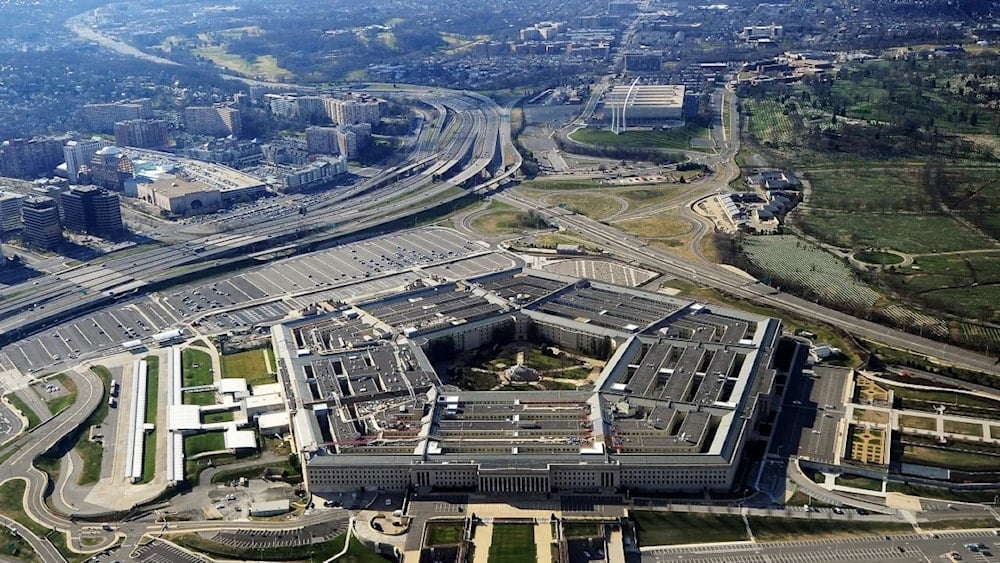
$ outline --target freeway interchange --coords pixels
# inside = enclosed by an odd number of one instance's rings
[[[286,252],[307,252],[337,239],[390,229],[401,220],[454,201],[502,189],[517,171],[521,160],[511,141],[509,123],[501,117],[504,110],[489,98],[476,94],[435,89],[405,90],[434,109],[430,125],[421,127],[411,150],[400,164],[353,186],[314,196],[304,215],[297,206],[265,201],[258,215],[240,212],[211,218],[209,226],[221,231],[198,238],[79,266],[0,291],[0,341],[6,346],[48,327],[119,302],[216,271],[221,266],[243,267],[249,255],[263,261]],[[780,292],[703,259],[686,260],[648,245],[610,226],[557,207],[538,208],[537,203],[510,191],[497,193],[498,200],[536,213],[550,223],[581,234],[626,261],[713,288],[760,305],[838,326],[852,333],[940,359],[951,364],[996,373],[992,359],[865,321]],[[47,503],[48,477],[31,463],[86,420],[101,401],[103,383],[89,372],[68,370],[78,390],[77,403],[0,450],[4,468],[0,480],[19,478],[25,481],[25,510],[32,519],[69,537],[74,549],[84,550],[79,542],[82,532],[96,530],[96,524],[81,524]],[[728,136],[723,131],[723,151],[710,161],[718,170],[715,182],[727,183],[737,171],[731,160],[739,146],[732,113]],[[128,546],[134,546],[139,538],[162,528],[157,524],[126,522],[117,528]],[[47,560],[58,560],[48,543],[29,534],[25,535]],[[171,528],[196,530],[223,529],[231,524],[173,523]],[[240,523],[241,528],[279,529],[303,526],[299,523]],[[119,540],[111,533],[86,551],[99,551]],[[723,95],[718,107],[732,107],[730,97]],[[63,364],[63,358],[52,357],[52,366]],[[88,352],[105,354],[116,346]],[[701,236],[709,231],[700,222]]]

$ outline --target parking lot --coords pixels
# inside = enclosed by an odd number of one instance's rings
[[[514,266],[515,262],[510,257],[497,254],[453,230],[440,228],[429,228],[378,237],[276,262],[223,279],[216,279],[140,298],[58,326],[0,349],[0,372],[16,370],[27,375],[55,371],[89,357],[122,351],[121,343],[137,340],[146,340],[154,334],[200,318],[202,329],[207,332],[218,332],[249,327],[284,317],[290,310],[330,299],[346,300],[399,287],[431,275],[452,279],[476,275]],[[12,379],[6,385],[14,390],[26,384]]]
[[[615,262],[599,260],[564,260],[543,266],[543,270],[550,272],[572,276],[586,278],[608,283],[630,287],[637,287],[656,277],[657,273]]]
[[[643,552],[642,559],[644,563],[658,563],[670,561],[679,561],[703,563],[815,563],[839,561],[850,562],[873,561],[901,561],[922,562],[934,560],[947,560],[946,553],[958,552],[964,561],[993,561],[992,556],[986,557],[981,549],[972,552],[966,545],[982,543],[992,550],[996,548],[995,538],[991,532],[977,532],[953,532],[937,534],[937,537],[918,533],[896,535],[802,540],[748,544],[663,547]]]

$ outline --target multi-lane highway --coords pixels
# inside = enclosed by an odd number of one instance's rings
[[[56,274],[0,290],[0,343],[9,342],[43,328],[48,324],[84,313],[120,297],[141,291],[177,276],[215,265],[219,262],[285,244],[331,238],[374,227],[412,214],[429,206],[414,205],[420,202],[439,204],[462,196],[453,187],[478,183],[497,167],[495,153],[500,133],[499,107],[489,99],[477,94],[436,90],[417,91],[409,90],[407,96],[427,98],[428,103],[447,110],[438,119],[438,126],[423,130],[417,145],[424,148],[410,153],[408,161],[354,186],[322,196],[301,215],[298,207],[274,204],[254,222],[244,217],[218,218],[218,226],[225,232],[182,243],[167,245],[99,263],[82,265]],[[436,144],[438,148],[428,154],[428,147]]]
[[[1000,373],[993,359],[967,350],[896,330],[840,312],[788,294],[777,292],[771,287],[757,283],[718,265],[707,263],[689,262],[647,244],[610,226],[558,207],[538,209],[536,202],[511,191],[496,196],[506,203],[527,210],[533,210],[552,223],[579,233],[640,266],[664,272],[695,283],[716,288],[753,303],[792,313],[804,318],[817,320],[840,328],[851,333],[896,347],[937,358],[949,364],[995,374]]]

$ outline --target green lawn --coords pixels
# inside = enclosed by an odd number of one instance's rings
[[[23,525],[37,535],[44,537],[50,530],[29,518],[24,509],[24,500],[25,483],[20,479],[15,479],[6,482],[0,485],[0,513],[14,520]]]
[[[144,439],[143,462],[143,467],[141,483],[148,483],[154,481],[156,474],[156,431],[144,434]]]
[[[907,253],[926,253],[993,248],[991,241],[948,216],[936,214],[875,214],[859,212],[835,212],[815,211],[800,217],[805,230],[823,241],[845,248],[864,247],[889,248]]]
[[[202,415],[202,423],[207,424],[226,422],[230,422],[234,420],[234,415],[232,411],[224,411],[212,413]]]
[[[426,546],[452,545],[461,543],[464,530],[463,522],[432,522],[427,522]]]
[[[216,404],[216,394],[212,391],[203,391],[201,392],[184,392],[182,399],[183,404],[199,405],[202,406]]]
[[[882,481],[861,476],[851,475],[841,475],[836,478],[836,484],[851,487],[877,491],[882,491]]]
[[[77,484],[88,485],[95,483],[99,480],[102,467],[103,445],[93,443],[88,440],[89,427],[103,423],[109,412],[108,400],[111,377],[111,373],[106,367],[99,365],[91,367],[91,371],[100,378],[103,384],[104,391],[102,395],[102,399],[97,408],[86,421],[78,436],[75,448],[78,454],[83,459],[84,465]]]
[[[969,436],[979,437],[983,437],[983,426],[980,424],[958,421],[950,420],[944,420],[943,425],[944,431],[948,433],[961,434]]]
[[[1000,456],[989,455],[911,445],[905,445],[903,455],[903,462],[922,464],[958,470],[981,471],[996,470],[1000,465]]]
[[[182,386],[187,387],[209,385],[214,382],[212,370],[212,360],[210,355],[205,351],[193,348],[185,348],[182,352]]]
[[[46,401],[50,411],[53,415],[57,415],[63,410],[71,406],[75,403],[77,396],[77,389],[76,385],[68,375],[64,374],[57,374],[53,379],[61,386],[65,393],[48,401]]]
[[[225,446],[223,432],[207,432],[199,434],[184,436],[184,451],[186,456],[192,456],[204,452],[224,450]]]
[[[268,358],[265,352],[270,352],[270,348],[265,348],[240,352],[221,356],[221,363],[222,377],[229,378],[245,378],[249,386],[273,383],[277,381],[276,377],[270,373]]]
[[[685,126],[661,130],[639,131],[625,131],[618,134],[606,129],[579,129],[570,135],[571,139],[580,143],[597,146],[653,148],[691,150],[691,138],[708,138],[708,130],[703,127],[691,124]]]
[[[536,547],[534,543],[534,531],[533,526],[525,524],[495,524],[493,530],[493,535],[488,557],[489,563],[534,563],[537,559]]]
[[[631,517],[636,524],[639,546],[739,541],[748,540],[744,523],[740,516],[725,514],[677,513],[653,511],[631,511]]]
[[[617,200],[599,192],[590,192],[586,193],[558,193],[548,197],[546,201],[551,204],[560,206],[587,217],[599,220],[618,212],[621,206]]]
[[[601,526],[598,524],[586,522],[566,522],[564,519],[563,524],[563,534],[567,537],[596,537],[601,535]]]
[[[170,538],[179,544],[190,549],[224,559],[275,561],[297,561],[322,562],[341,552],[347,539],[345,533],[328,542],[308,547],[270,547],[259,550],[255,549],[234,547],[207,539],[195,534],[185,534]],[[388,563],[387,559],[364,546],[358,539],[352,538],[347,553],[338,559],[338,563]]]
[[[9,394],[7,398],[12,405],[25,416],[28,422],[27,427],[23,430],[25,431],[29,430],[37,426],[41,421],[39,416],[31,409],[27,405],[20,397],[13,393]]]
[[[781,541],[806,538],[862,536],[869,536],[878,534],[912,532],[914,528],[909,524],[902,522],[871,522],[863,519],[849,520],[829,520],[823,517],[810,518],[806,519],[798,518],[770,517],[748,516],[750,525],[755,537],[759,541]]]
[[[147,362],[146,410],[145,415],[145,422],[151,424],[156,424],[159,407],[158,398],[158,358],[154,356],[149,356],[145,358]]]
[[[0,528],[0,556],[12,557],[18,561],[43,563],[42,560],[25,539],[19,535],[16,535],[5,527]]]

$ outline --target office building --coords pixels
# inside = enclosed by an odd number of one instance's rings
[[[22,240],[26,246],[48,250],[56,247],[63,241],[59,210],[56,201],[52,198],[44,196],[32,196],[24,199],[22,203],[22,213],[23,221]]]
[[[143,148],[158,148],[168,146],[168,127],[166,121],[155,119],[138,119],[116,122],[114,126],[116,144],[120,146]]]
[[[14,139],[3,142],[0,146],[0,176],[27,179],[34,179],[39,176],[51,174],[63,159],[63,148],[64,138],[43,137],[30,139]]]
[[[318,493],[377,487],[385,491],[433,490],[520,494],[569,493],[697,493],[731,491],[738,487],[748,442],[766,438],[780,401],[775,382],[787,374],[776,360],[782,324],[775,319],[628,288],[544,272],[517,269],[361,301],[330,314],[297,319],[271,329],[293,399],[287,406],[308,490]],[[426,354],[443,344],[453,352],[492,345],[500,334],[536,345],[541,342],[594,357],[609,358],[591,385],[576,390],[458,391],[442,384]],[[790,342],[794,355],[805,349]],[[507,376],[516,377],[524,370],[513,369]]]
[[[22,216],[22,203],[26,196],[21,194],[10,192],[4,192],[0,194],[0,234],[4,234],[21,229],[23,225]]]
[[[113,146],[113,142],[95,137],[87,140],[71,140],[66,143],[63,148],[63,155],[69,180],[74,183],[78,182],[81,168],[89,168],[89,165],[95,153],[102,148]]]
[[[641,51],[641,52],[624,53],[624,67],[625,71],[630,73],[643,72],[659,72],[661,69],[663,58],[662,52]]]
[[[109,133],[113,132],[115,122],[136,119],[147,119],[153,117],[151,102],[148,98],[144,98],[125,102],[87,104],[83,106],[84,119],[93,131]]]
[[[118,194],[109,191],[95,186],[72,186],[68,192],[64,192],[61,197],[64,217],[64,225],[66,229],[81,233],[110,238],[120,235],[125,230],[122,219]]]
[[[612,88],[607,94],[604,102],[605,114],[605,121],[610,122],[613,130],[622,130],[630,126],[650,126],[683,120],[683,113],[685,86],[681,85],[620,85]]]
[[[238,138],[242,132],[242,123],[240,110],[225,106],[193,106],[186,108],[184,113],[186,128],[189,133],[221,137],[232,136]]]

